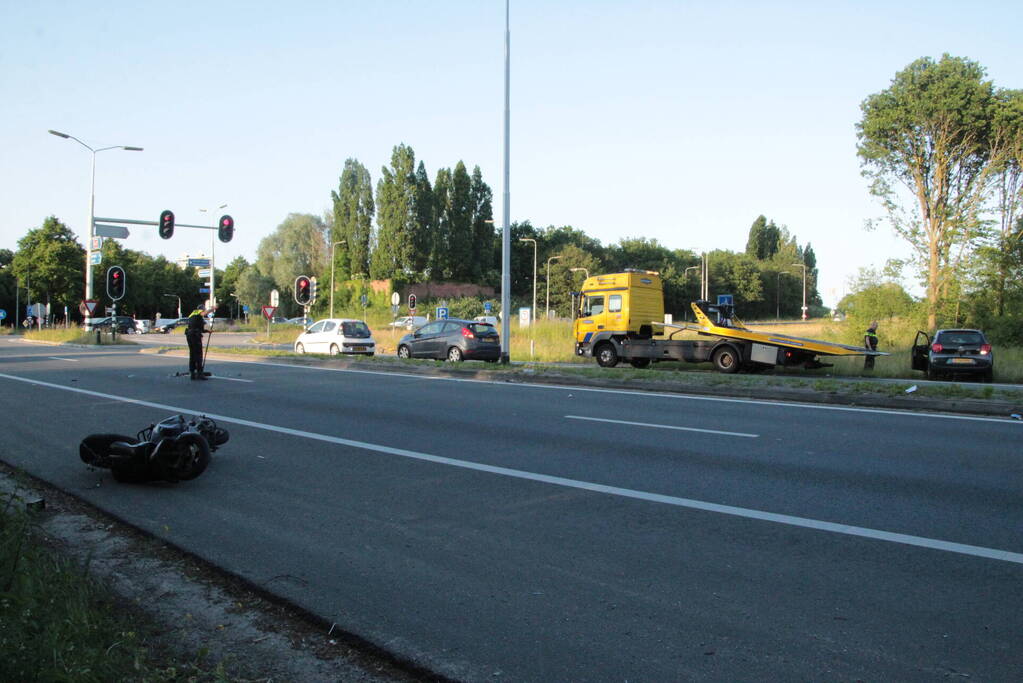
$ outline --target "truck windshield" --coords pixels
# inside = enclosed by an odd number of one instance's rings
[[[586,296],[583,303],[582,316],[587,317],[597,315],[603,313],[604,309],[604,295],[598,296]]]

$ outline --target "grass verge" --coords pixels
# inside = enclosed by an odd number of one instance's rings
[[[71,562],[46,546],[32,513],[17,494],[9,493],[0,502],[0,681],[231,681],[222,665],[204,661],[205,653],[200,651],[192,659],[180,660],[152,644],[147,621],[129,605],[121,604],[111,593],[88,576],[87,568]]]
[[[86,332],[78,328],[57,328],[55,329],[48,329],[29,331],[24,334],[24,339],[29,340],[88,345],[95,345],[97,341],[97,332]],[[117,334],[115,341],[110,334],[101,332],[99,336],[101,345],[114,344],[134,345],[136,343],[131,341],[124,335]]]

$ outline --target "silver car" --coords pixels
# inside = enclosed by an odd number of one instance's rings
[[[310,353],[324,353],[333,356],[341,354],[353,354],[374,356],[376,344],[368,325],[364,321],[355,319],[325,319],[314,323],[297,338],[294,345],[294,351],[299,354]]]

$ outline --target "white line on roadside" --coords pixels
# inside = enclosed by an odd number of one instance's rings
[[[1023,565],[1023,554],[1009,551],[837,523],[726,505],[624,488],[467,461],[268,424],[222,415],[113,395],[0,373],[0,378],[135,405],[182,413],[201,413],[222,422],[328,443],[443,465],[592,492],[745,518],[834,533],[1019,564]]]
[[[47,358],[57,360],[71,362],[79,362],[79,359],[75,359],[59,357],[52,357],[52,356]]]
[[[225,377],[216,375],[210,375],[209,379],[223,380],[240,382],[253,383],[255,380],[246,379],[238,378]]]
[[[733,432],[717,430],[677,426],[609,419],[572,415],[563,416],[568,419],[584,420],[643,427],[674,430],[705,433],[732,436],[752,438],[758,438],[759,434]]]

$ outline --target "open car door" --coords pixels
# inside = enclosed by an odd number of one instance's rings
[[[911,366],[913,370],[917,370],[925,372],[928,370],[929,358],[929,350],[931,343],[931,339],[929,335],[922,331],[918,331],[915,338],[911,351]]]

